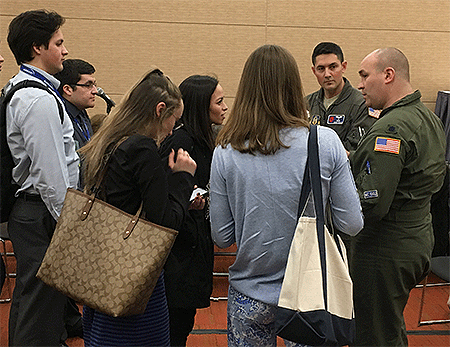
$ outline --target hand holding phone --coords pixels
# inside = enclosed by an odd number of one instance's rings
[[[195,189],[194,189],[191,195],[190,200],[191,201],[193,201],[197,195],[199,195],[203,197],[207,197],[209,192],[206,190],[202,188],[197,188]]]

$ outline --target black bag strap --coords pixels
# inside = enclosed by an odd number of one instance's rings
[[[11,87],[6,93],[5,88],[2,87],[0,101],[0,135],[1,161],[0,197],[0,221],[4,222],[8,221],[11,210],[15,200],[15,193],[20,186],[12,182],[12,171],[15,165],[7,141],[6,118],[6,108],[11,99],[16,91],[23,88],[37,88],[45,90],[58,99],[59,97],[52,93],[49,87],[39,82],[31,80],[24,80]],[[62,125],[64,120],[64,112],[62,104],[59,100],[56,100]]]
[[[310,163],[311,182],[313,194],[316,217],[316,225],[321,266],[322,273],[323,295],[324,297],[325,309],[328,309],[327,298],[327,267],[326,260],[325,237],[325,218],[320,170],[320,164],[318,146],[317,125],[311,125],[310,134],[308,141],[308,155]]]
[[[307,159],[304,172],[302,185],[299,203],[297,216],[297,220],[301,217],[307,201],[308,199],[309,193],[311,190],[310,176],[309,163],[309,157],[308,155]]]
[[[19,82],[15,85],[5,94],[3,89],[1,94],[4,94],[4,99],[2,105],[2,107],[6,109],[6,105],[11,99],[16,91],[20,89],[27,88],[36,88],[40,89],[45,90],[56,98],[56,102],[58,107],[61,124],[63,124],[64,118],[64,114],[63,107],[60,101],[58,96],[53,93],[47,86],[39,82],[32,80],[24,80]],[[2,114],[6,114],[5,110],[3,110]]]

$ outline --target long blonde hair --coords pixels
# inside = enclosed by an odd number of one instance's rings
[[[276,45],[265,45],[258,48],[250,55],[245,64],[232,110],[224,126],[217,137],[216,144],[226,147],[228,143],[235,149],[243,153],[253,153],[257,151],[263,154],[272,154],[282,147],[288,147],[282,143],[279,134],[280,129],[287,127],[309,127],[306,108],[301,80],[297,64],[291,53],[284,48]]]
[[[113,113],[106,118],[104,123],[87,144],[80,149],[79,153],[82,159],[84,171],[85,190],[89,192],[96,183],[98,178],[102,171],[112,150],[125,138],[134,134],[141,134],[147,136],[155,132],[155,127],[158,127],[162,121],[173,115],[175,109],[181,106],[181,94],[177,86],[166,76],[158,69],[153,69],[147,73],[129,90]],[[156,112],[156,107],[160,102],[164,102],[166,106],[158,118]]]

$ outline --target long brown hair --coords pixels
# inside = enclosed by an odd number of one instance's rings
[[[96,183],[99,176],[102,171],[113,148],[123,139],[134,134],[141,134],[146,136],[150,136],[163,120],[173,115],[175,109],[181,105],[181,94],[177,86],[157,68],[147,73],[129,90],[113,113],[106,118],[104,123],[87,144],[79,150],[83,162],[85,186],[88,193]],[[167,106],[162,112],[160,117],[157,117],[156,108],[159,102],[164,102]]]
[[[301,80],[297,64],[291,53],[284,48],[276,45],[265,45],[258,48],[250,55],[245,64],[239,85],[234,104],[225,125],[219,133],[216,144],[226,147],[228,143],[235,149],[243,153],[253,153],[257,151],[263,154],[272,154],[282,147],[288,147],[282,143],[279,134],[280,129],[287,127],[309,127],[306,108]]]

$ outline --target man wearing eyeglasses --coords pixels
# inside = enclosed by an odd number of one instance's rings
[[[66,109],[73,124],[74,130],[74,138],[77,150],[86,144],[89,140],[93,133],[90,119],[86,111],[86,109],[95,107],[95,98],[97,93],[96,82],[94,75],[96,69],[89,63],[80,59],[66,59],[63,63],[63,70],[54,76],[61,82],[58,90],[64,99]],[[79,186],[82,186],[81,181]]]

